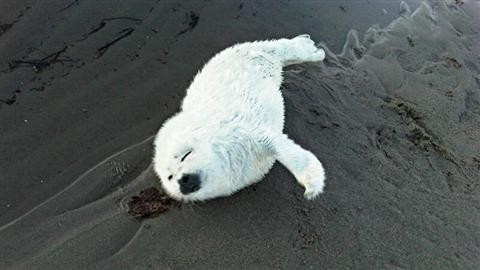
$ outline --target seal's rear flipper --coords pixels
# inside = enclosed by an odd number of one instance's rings
[[[322,48],[318,48],[308,34],[304,34],[296,37],[292,39],[281,39],[277,41],[278,45],[278,54],[283,65],[285,66],[307,62],[314,62],[323,61],[325,57],[325,52]]]

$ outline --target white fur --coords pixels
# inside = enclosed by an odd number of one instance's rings
[[[202,200],[229,195],[244,187],[261,180],[277,160],[285,166],[305,189],[305,198],[312,199],[323,191],[325,178],[323,166],[312,153],[302,148],[282,133],[284,122],[284,107],[282,95],[279,89],[282,81],[282,66],[305,62],[322,61],[325,56],[324,50],[317,48],[308,35],[302,35],[291,39],[250,42],[235,45],[224,50],[213,57],[195,77],[187,92],[182,104],[181,111],[166,121],[156,135],[154,154],[154,170],[160,178],[164,189],[173,197],[185,201]],[[182,174],[195,173],[201,175],[201,186],[199,190],[185,195],[180,192],[178,181]],[[191,152],[182,163],[181,158],[190,151]]]

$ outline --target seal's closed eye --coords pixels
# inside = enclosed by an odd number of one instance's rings
[[[192,152],[193,151],[189,151],[181,158],[181,162],[183,162],[187,156],[191,154]]]

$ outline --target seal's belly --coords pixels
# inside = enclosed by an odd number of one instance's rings
[[[271,131],[276,132],[282,132],[284,123],[284,105],[283,98],[279,89],[272,90],[258,96],[260,102],[259,103],[258,114],[251,117],[257,117],[263,119],[264,123],[269,126]]]

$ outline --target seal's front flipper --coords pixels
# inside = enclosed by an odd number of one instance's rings
[[[315,199],[321,192],[322,194],[325,184],[325,175],[323,167],[319,160],[309,151],[304,149],[293,141],[283,134],[272,139],[272,143],[277,160],[287,168],[295,177],[300,184],[305,187],[304,197],[308,199]]]

